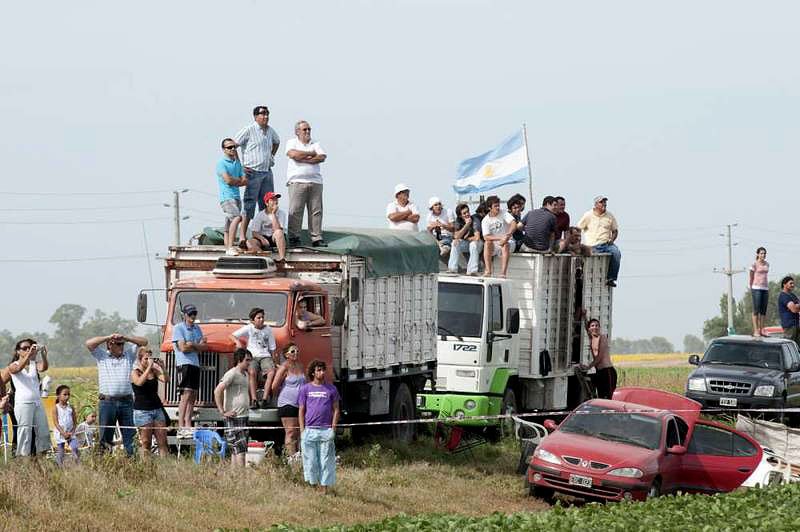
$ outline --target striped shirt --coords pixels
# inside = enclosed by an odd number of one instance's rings
[[[125,343],[122,356],[118,357],[111,356],[107,348],[101,345],[95,348],[92,352],[92,356],[96,359],[98,369],[99,393],[104,395],[115,396],[132,395],[131,376],[132,367],[136,359],[136,352],[137,346],[132,343]]]
[[[241,146],[242,162],[243,166],[261,172],[267,172],[274,164],[274,158],[272,154],[273,145],[280,145],[280,139],[277,133],[271,126],[267,126],[266,131],[260,127],[257,123],[253,124],[244,128],[235,135],[234,140]]]

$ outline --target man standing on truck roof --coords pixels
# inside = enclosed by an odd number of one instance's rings
[[[621,261],[621,252],[614,242],[618,237],[618,225],[616,219],[607,209],[607,197],[601,195],[594,198],[594,208],[583,215],[577,225],[584,233],[586,239],[585,243],[592,247],[594,253],[610,253],[611,257],[607,274],[607,286],[615,288]]]
[[[249,222],[254,216],[256,204],[262,209],[266,208],[262,198],[267,192],[275,190],[272,169],[274,162],[274,157],[280,144],[280,139],[277,133],[269,124],[269,109],[265,106],[258,106],[253,109],[254,123],[245,127],[234,136],[234,140],[241,149],[241,159],[247,178],[247,182],[243,198],[244,208],[243,222],[245,231]]]
[[[306,120],[296,122],[295,129],[296,137],[289,140],[286,147],[286,154],[288,158],[287,169],[287,185],[289,196],[288,236],[290,246],[296,246],[300,244],[300,233],[302,226],[304,211],[308,209],[309,215],[308,224],[312,247],[327,247],[322,235],[323,201],[323,183],[319,165],[326,161],[327,155],[319,143],[311,139],[311,126]]]
[[[146,338],[115,333],[110,335],[94,337],[86,341],[85,345],[97,362],[98,374],[98,400],[99,420],[102,448],[108,450],[112,449],[116,423],[120,425],[124,448],[128,456],[133,456],[133,441],[135,433],[133,417],[133,392],[130,376],[137,357],[137,347],[147,346],[148,342]]]
[[[410,231],[418,231],[419,212],[414,204],[410,202],[410,188],[406,185],[401,183],[396,185],[394,190],[395,200],[387,205],[386,212],[390,229]]]
[[[178,416],[178,438],[192,438],[192,418],[193,410],[199,388],[200,378],[199,353],[208,349],[207,340],[199,326],[195,324],[199,312],[193,304],[187,304],[182,307],[183,321],[174,327],[172,341],[174,346],[175,360],[178,378],[177,388],[180,393]]]
[[[222,140],[223,158],[217,163],[216,172],[218,181],[221,209],[225,215],[224,236],[224,244],[227,249],[234,245],[237,228],[241,225],[240,237],[242,241],[246,240],[246,225],[242,223],[242,208],[239,187],[247,185],[247,180],[236,151],[237,145],[232,139],[226,138]]]
[[[440,251],[440,256],[443,261],[447,260],[449,256],[453,239],[452,236],[454,229],[454,214],[444,207],[442,202],[438,197],[434,196],[429,199],[429,212],[427,218],[427,231],[431,233],[437,241]]]
[[[778,298],[778,309],[781,325],[784,331],[784,337],[792,340],[796,343],[800,344],[800,301],[793,291],[795,287],[795,280],[790,276],[785,276],[781,281],[781,291]]]
[[[242,347],[242,340],[246,341],[246,348],[253,354],[253,360],[249,367],[249,384],[251,407],[256,407],[257,389],[257,384],[260,377],[267,376],[263,398],[265,402],[269,397],[273,379],[275,374],[275,369],[279,361],[274,360],[276,349],[276,342],[271,328],[265,321],[265,310],[257,307],[251,310],[249,314],[250,323],[233,332],[231,338],[237,347]]]
[[[225,422],[225,435],[231,455],[231,464],[235,467],[245,467],[248,444],[248,407],[249,403],[248,386],[248,369],[252,359],[252,354],[246,349],[240,348],[233,352],[233,361],[235,365],[225,373],[214,391],[214,401]]]
[[[553,248],[554,239],[556,228],[556,217],[554,213],[555,203],[555,199],[551,196],[546,196],[542,202],[542,207],[528,212],[522,219],[524,239],[524,245],[522,250],[527,252],[544,253],[551,251]]]
[[[284,228],[286,227],[287,219],[286,213],[279,209],[278,202],[282,195],[272,192],[267,192],[264,197],[265,209],[258,212],[251,223],[252,238],[247,241],[247,250],[254,251],[270,250],[276,247],[278,254],[275,260],[280,261],[285,260],[286,242]]]

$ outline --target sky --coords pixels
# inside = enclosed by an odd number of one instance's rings
[[[52,331],[48,319],[62,302],[134,317],[138,290],[163,286],[163,264],[156,258],[172,241],[172,190],[181,190],[183,239],[221,221],[214,172],[221,140],[252,122],[252,107],[269,105],[272,125],[286,143],[298,119],[308,120],[329,158],[324,164],[325,226],[385,226],[384,210],[396,182],[407,183],[418,206],[437,194],[452,208],[456,199],[452,188],[458,161],[488,150],[527,123],[535,205],[546,195],[563,195],[575,221],[601,193],[620,224],[618,244],[623,254],[619,285],[614,292],[614,336],[629,338],[664,336],[680,347],[685,333],[701,335],[703,321],[717,314],[727,280],[713,269],[726,266],[725,224],[734,224],[734,270],[748,267],[759,244],[767,247],[771,279],[799,270],[795,184],[800,138],[797,2],[687,2],[319,1],[299,3],[254,1],[194,2],[18,2],[4,5],[0,31],[0,153],[5,165],[0,190],[0,236],[7,250],[0,257],[4,302],[0,329]],[[286,159],[281,149],[275,168],[277,191],[285,191]],[[734,277],[734,296],[747,295],[747,274]],[[501,199],[528,189],[524,184],[497,189]]]

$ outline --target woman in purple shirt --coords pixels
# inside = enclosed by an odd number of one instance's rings
[[[272,386],[272,392],[273,396],[277,395],[278,414],[285,430],[284,452],[287,457],[291,457],[296,453],[300,430],[298,417],[299,413],[298,399],[301,386],[306,382],[302,363],[298,361],[299,350],[295,343],[289,343],[283,350],[285,361],[277,370]]]
[[[340,413],[339,402],[340,397],[336,387],[325,382],[326,364],[320,360],[314,360],[308,365],[307,376],[309,382],[301,386],[298,396],[299,412],[299,425],[301,433],[301,441],[304,475],[305,480],[313,486],[319,486],[324,493],[335,484],[335,432]]]

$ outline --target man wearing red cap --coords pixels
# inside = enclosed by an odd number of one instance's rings
[[[278,207],[278,199],[282,196],[273,192],[267,192],[264,196],[265,209],[261,211],[256,215],[251,224],[252,238],[247,241],[248,251],[263,251],[277,248],[278,255],[276,261],[284,261],[286,248],[286,242],[284,228],[287,222],[287,214]]]
[[[290,246],[296,246],[300,244],[300,234],[305,209],[309,212],[308,228],[313,247],[324,247],[328,245],[323,241],[322,230],[323,203],[322,196],[323,190],[322,177],[319,165],[326,161],[327,156],[319,143],[311,140],[311,127],[307,121],[301,120],[296,123],[295,128],[296,137],[288,141],[286,147],[286,154],[288,159],[287,170],[287,186],[289,194],[288,236]]]

